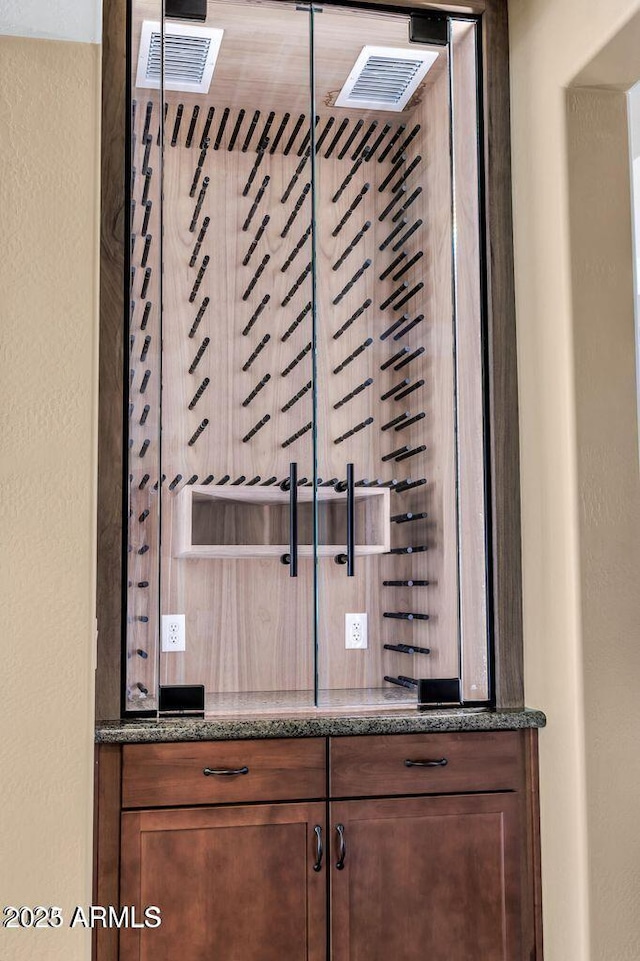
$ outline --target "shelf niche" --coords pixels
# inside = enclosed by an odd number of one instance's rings
[[[174,509],[175,545],[174,558],[217,559],[280,557],[289,550],[289,492],[278,489],[194,485],[183,489],[176,498]],[[387,553],[390,549],[390,493],[388,488],[358,489],[354,492],[356,544],[355,555],[363,556]],[[317,494],[319,543],[318,556],[332,557],[345,551],[347,494],[329,489],[318,489]],[[313,557],[313,488],[298,487],[298,557]]]

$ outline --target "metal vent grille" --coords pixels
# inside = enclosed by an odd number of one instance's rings
[[[176,24],[165,24],[163,45],[160,22],[144,21],[142,26],[136,83],[138,87],[160,89],[162,75],[162,59],[164,50],[164,86],[166,90],[208,93],[224,30]]]
[[[336,101],[336,106],[399,111],[404,108],[439,54],[428,51],[422,51],[364,46]]]

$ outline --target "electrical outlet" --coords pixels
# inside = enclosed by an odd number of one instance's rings
[[[366,649],[368,646],[367,623],[367,613],[345,613],[345,649]]]
[[[185,614],[167,614],[162,616],[162,629],[161,652],[180,652],[186,650],[186,639]]]

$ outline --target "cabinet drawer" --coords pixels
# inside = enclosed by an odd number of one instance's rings
[[[517,789],[523,786],[524,768],[520,732],[488,732],[477,733],[426,734],[332,738],[330,742],[330,794],[335,797],[472,792]]]
[[[165,806],[319,798],[326,796],[325,740],[321,738],[308,739],[279,739],[259,741],[237,741],[127,745],[123,746],[123,808]]]

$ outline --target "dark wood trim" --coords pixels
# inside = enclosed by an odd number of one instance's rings
[[[94,831],[94,881],[93,904],[105,906],[119,906],[120,892],[120,827],[121,805],[121,746],[117,744],[105,744],[96,746],[95,761]],[[104,928],[97,926],[92,933],[92,961],[118,961],[119,955],[118,928]]]
[[[126,0],[104,0],[103,23],[102,142],[101,177],[101,250],[99,382],[97,602],[98,644],[96,715],[100,720],[120,717],[121,586],[122,476],[122,428],[123,366],[125,139],[126,96]]]
[[[489,0],[482,19],[483,39],[485,186],[486,224],[490,438],[489,446],[492,524],[492,561],[496,705],[504,709],[524,706],[520,490],[517,367],[512,222],[508,29],[506,0]]]
[[[539,783],[538,730],[532,729],[525,732],[526,783],[527,797],[526,824],[529,855],[528,874],[532,888],[533,912],[533,934],[534,950],[531,961],[543,961],[543,935],[540,818]]]

